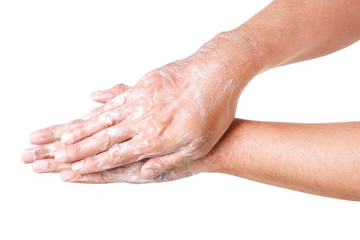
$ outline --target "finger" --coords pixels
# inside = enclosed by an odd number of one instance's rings
[[[117,108],[121,106],[126,102],[126,98],[128,94],[126,91],[125,93],[121,94],[115,98],[109,101],[103,105],[94,109],[85,115],[83,117],[84,121],[88,121],[104,113],[108,112]]]
[[[188,162],[192,159],[190,157],[183,153],[183,151],[178,151],[180,152],[177,152],[162,156],[152,158],[147,161],[142,168],[141,172],[142,176],[146,179],[151,179],[156,177],[164,173],[169,172],[173,170],[177,167],[179,167]]]
[[[83,159],[90,156],[95,155],[108,149],[116,143],[120,143],[133,137],[136,133],[128,124],[120,123],[120,124],[103,130],[75,144],[64,147],[55,152],[55,159],[62,162],[73,162],[77,160]]]
[[[89,121],[83,122],[77,126],[63,133],[61,137],[61,141],[67,145],[75,143],[88,137],[104,129],[112,126],[121,122],[127,116],[127,112],[123,111],[122,107],[118,109],[105,113],[97,117],[90,119]]]
[[[101,102],[106,104],[94,109],[87,114],[83,116],[83,120],[87,121],[101,114],[115,109],[116,108],[125,104],[127,96],[129,92],[130,87],[127,86],[123,84],[120,84],[116,86],[109,90],[101,91],[97,93],[92,93],[91,97],[95,101]]]
[[[58,161],[54,159],[45,159],[41,160],[37,160],[33,162],[32,167],[35,172],[40,173],[56,173],[62,171],[62,170],[71,169],[71,163],[63,163]]]
[[[64,146],[62,142],[58,141],[57,142],[49,144],[41,145],[31,148],[24,150],[21,156],[21,160],[26,164],[31,163],[36,160],[43,159],[52,158],[56,150]]]
[[[164,173],[153,178],[149,180],[142,177],[141,173],[141,169],[144,164],[147,160],[143,160],[134,163],[128,164],[124,166],[100,172],[87,174],[77,174],[70,170],[68,171],[62,171],[60,175],[61,175],[62,180],[69,182],[86,183],[93,184],[116,183],[131,183],[135,184],[146,183],[156,183],[163,182],[172,181],[180,179],[194,175],[202,171],[201,164],[199,160],[189,162],[182,166],[174,169],[173,171]]]
[[[132,183],[136,184],[139,183],[148,183],[153,181],[151,180],[146,180],[140,176],[141,167],[144,163],[144,161],[139,161],[141,162],[132,163],[125,166],[116,168],[109,170],[100,172],[88,174],[77,174],[71,171],[65,173],[61,172],[61,178],[65,181],[83,183],[91,183],[96,184],[121,182]]]
[[[130,87],[124,84],[119,84],[109,89],[100,91],[96,91],[92,92],[90,96],[92,99],[93,100],[100,103],[105,103],[130,89]]]
[[[66,124],[62,124],[53,126],[38,130],[30,134],[29,139],[30,143],[36,145],[45,144],[60,140],[61,135],[63,132],[75,127],[83,122],[83,120],[79,119],[80,120],[75,120]]]
[[[72,166],[72,170],[77,173],[82,174],[86,174],[103,171],[125,165],[132,162],[138,161],[151,156],[156,156],[157,154],[154,147],[155,145],[149,144],[149,140],[139,140],[134,138],[124,143],[114,145],[107,151],[94,156],[89,157],[80,161],[75,162]]]

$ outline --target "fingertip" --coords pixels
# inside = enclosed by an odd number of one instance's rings
[[[32,149],[26,149],[28,150],[24,150],[21,155],[20,159],[21,159],[23,163],[27,164],[32,162],[36,159],[36,155],[34,150]]]
[[[33,171],[37,173],[45,173],[48,167],[48,162],[45,160],[38,160],[33,162],[32,167]]]
[[[32,133],[29,136],[29,142],[34,145],[38,145],[43,143],[45,139],[43,135],[42,133],[41,135],[41,133],[37,131]]]
[[[97,96],[102,94],[106,91],[102,90],[98,90],[100,91],[92,91],[90,95],[91,96]]]
[[[75,181],[77,174],[73,173],[73,171],[69,170],[64,170],[60,172],[60,177],[63,181],[70,182]]]
[[[94,101],[101,103],[105,103],[114,98],[115,97],[114,94],[104,91],[95,91],[97,92],[92,92],[90,95],[91,99]]]

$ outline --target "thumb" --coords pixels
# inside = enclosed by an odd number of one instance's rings
[[[90,94],[90,96],[93,101],[101,103],[105,103],[130,89],[130,87],[124,84],[119,84],[107,90],[95,91]]]

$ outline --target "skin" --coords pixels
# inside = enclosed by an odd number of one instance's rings
[[[179,179],[203,172],[216,172],[228,174],[264,183],[313,194],[343,199],[360,201],[360,150],[358,146],[360,139],[360,122],[320,124],[305,124],[260,122],[235,119],[226,133],[219,142],[208,155],[202,158],[188,163],[156,178],[149,180],[142,178],[141,169],[146,161],[140,161],[102,172],[87,174],[77,174],[72,171],[69,163],[62,163],[55,159],[37,160],[33,161],[33,170],[40,173],[53,172],[61,172],[62,179],[69,182],[88,183],[113,183],[117,182],[138,183],[165,182]],[[36,159],[41,159],[49,156],[38,150]],[[42,161],[47,161],[46,166]]]
[[[146,74],[133,88],[127,90],[114,99],[89,113],[73,127],[69,128],[62,127],[61,143],[53,153],[55,160],[64,164],[72,163],[72,174],[84,175],[114,169],[114,171],[131,163],[141,167],[141,177],[146,180],[159,176],[164,179],[164,173],[172,172],[185,166],[191,166],[194,161],[203,157],[210,152],[228,128],[234,118],[237,101],[243,89],[254,76],[272,68],[325,55],[345,47],[357,41],[360,37],[360,2],[356,0],[330,1],[321,0],[313,1],[283,1],[274,2],[236,29],[218,34],[195,53],[187,58],[176,61]],[[38,131],[31,135],[30,141],[35,144],[49,144]],[[52,139],[59,140],[58,135],[53,133]],[[68,170],[61,175],[70,174]],[[269,172],[274,170],[269,166]],[[301,181],[295,183],[301,186]]]
[[[84,120],[78,119],[68,123],[56,125],[35,131],[29,137],[29,141],[33,144],[38,145],[38,146],[27,149],[23,151],[21,158],[23,162],[27,164],[35,161],[36,160],[41,160],[45,159],[49,160],[54,160],[54,153],[65,146],[60,140],[62,134],[67,131],[82,124],[83,124]],[[98,91],[92,92],[90,97],[93,101],[101,103],[105,103],[113,99],[123,93],[129,89],[129,87],[123,84],[119,84],[109,89],[102,91]],[[71,166],[71,164],[63,164],[60,162],[56,162],[57,165]]]
[[[84,174],[107,170],[138,161],[148,159],[142,170],[142,174],[146,179],[150,179],[162,173],[204,156],[211,150],[221,137],[234,119],[238,97],[245,84],[241,74],[229,67],[234,65],[229,62],[226,49],[233,43],[220,34],[193,55],[185,59],[176,61],[149,73],[142,77],[137,84],[126,92],[110,102],[86,115],[85,122],[64,133],[60,139],[68,146],[55,152],[55,158],[63,162],[77,162],[72,165],[74,171]]]

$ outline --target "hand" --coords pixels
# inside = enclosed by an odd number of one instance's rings
[[[34,171],[41,173],[42,171],[49,172],[57,172],[62,169],[67,169],[72,166],[69,164],[63,163],[54,160],[54,152],[59,149],[64,147],[64,145],[60,140],[62,133],[73,128],[78,126],[82,124],[84,120],[78,119],[65,124],[56,125],[43,129],[36,131],[30,135],[29,139],[32,144],[39,145],[35,147],[28,149],[24,151],[21,157],[22,161],[27,164],[32,162]],[[119,84],[112,88],[104,91],[96,91],[91,94],[91,98],[95,101],[101,103],[105,103],[114,98],[120,94],[128,90],[129,88],[127,85]]]
[[[36,131],[30,135],[30,142],[33,144],[41,144],[41,145],[25,150],[21,158],[25,164],[32,163],[33,170],[38,173],[60,173],[61,177],[64,181],[82,183],[118,183],[122,182],[131,183],[148,183],[172,181],[194,175],[201,172],[207,171],[211,171],[215,169],[215,165],[207,163],[204,158],[191,162],[175,169],[171,172],[165,173],[155,178],[149,180],[145,179],[141,176],[141,169],[147,160],[140,161],[106,171],[84,175],[74,173],[71,169],[72,163],[65,163],[54,159],[54,152],[59,149],[65,146],[60,140],[62,133],[75,127],[84,122],[80,119],[68,123],[53,126]],[[113,99],[122,93],[126,92],[130,88],[122,84],[120,84],[108,90],[92,92],[91,97],[95,102],[105,103]]]
[[[31,163],[32,161],[33,170],[38,173],[60,173],[61,179],[68,182],[83,183],[101,184],[106,183],[131,183],[135,184],[146,183],[155,183],[172,181],[195,175],[202,172],[217,172],[220,168],[221,158],[219,155],[223,146],[217,146],[206,156],[198,160],[192,161],[169,172],[164,173],[156,177],[149,180],[142,177],[141,172],[141,168],[146,162],[146,160],[139,161],[105,171],[87,174],[77,174],[73,172],[71,167],[72,163],[64,163],[54,159],[52,153],[54,149],[61,147],[62,143],[58,141],[36,147],[31,151],[35,153],[35,160],[25,161],[25,163]],[[61,128],[66,130],[65,126],[71,125],[72,123],[46,128],[50,131],[59,132]]]
[[[145,179],[149,179],[169,171],[190,161],[198,159],[206,155],[215,145],[227,129],[234,118],[238,97],[248,79],[239,79],[240,74],[233,67],[226,51],[231,43],[227,37],[219,35],[205,45],[193,55],[185,59],[174,62],[147,74],[130,90],[91,112],[85,117],[86,121],[64,133],[60,139],[68,146],[55,152],[55,158],[64,163],[75,162],[71,167],[75,173],[86,174],[108,170],[141,160],[148,159],[142,167],[141,174]]]
[[[56,172],[60,172],[61,179],[68,182],[85,183],[131,183],[135,184],[146,183],[155,183],[172,181],[180,179],[194,175],[198,173],[206,171],[206,167],[204,163],[204,159],[200,159],[189,163],[177,168],[170,172],[165,173],[158,176],[149,180],[142,177],[141,172],[141,167],[145,164],[146,160],[139,161],[105,171],[87,174],[78,174],[74,173],[71,169],[71,163],[62,163],[55,159],[49,164],[42,166],[42,173],[50,172],[52,173]],[[33,165],[37,162],[36,160]],[[36,169],[36,165],[34,169]]]
[[[141,175],[141,167],[145,164],[146,160],[136,162],[120,167],[105,171],[83,175],[74,173],[71,169],[72,163],[64,163],[54,159],[54,151],[65,146],[59,141],[59,137],[63,131],[70,129],[79,125],[83,120],[76,120],[69,123],[53,126],[35,132],[30,136],[41,134],[42,140],[31,137],[33,143],[47,143],[25,150],[21,158],[27,164],[32,163],[33,170],[38,173],[60,173],[61,178],[65,181],[69,182],[84,183],[131,183],[135,184],[142,183],[152,183],[172,181],[191,176],[201,172],[212,172],[217,170],[217,166],[215,161],[220,158],[208,156],[188,163],[169,172],[160,175],[150,180],[144,179]],[[104,96],[91,97],[99,102],[103,102]]]

